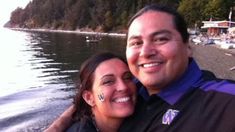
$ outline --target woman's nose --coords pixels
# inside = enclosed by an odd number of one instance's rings
[[[124,80],[120,80],[118,83],[116,90],[119,91],[124,91],[128,89],[128,85],[126,84]]]

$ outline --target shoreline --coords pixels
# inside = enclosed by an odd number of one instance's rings
[[[208,46],[216,48],[225,52],[227,52],[225,54],[229,56],[235,56],[235,48],[225,49],[226,48],[221,48],[219,45],[215,44],[204,45],[200,43],[199,44],[195,44],[195,42],[190,41],[189,43],[196,46],[199,46],[210,47]]]
[[[37,28],[39,29],[35,28],[34,29],[24,28],[7,28],[9,29],[19,31],[26,31],[41,32],[63,33],[72,33],[76,34],[89,35],[96,35],[109,36],[122,37],[126,37],[126,34],[124,33],[109,33],[99,32],[89,31],[73,30],[55,30],[49,29]],[[231,55],[231,56],[235,56],[235,49],[225,49],[221,48],[217,45],[214,44],[209,46],[212,46],[219,49],[224,51],[228,53],[226,55],[232,54]],[[188,43],[194,44],[194,42],[190,42]],[[204,45],[204,46],[208,46],[209,45]]]
[[[235,56],[235,49],[224,49],[215,44],[211,46],[215,46],[213,47],[220,49],[226,52],[228,53],[225,53],[225,55],[230,56]],[[232,55],[229,55],[230,54]]]
[[[226,79],[235,80],[235,49],[223,49],[221,48],[217,45],[196,45],[192,43],[189,45],[191,45],[193,52],[193,57],[198,63],[200,68],[206,70],[212,71],[218,78]]]
[[[27,31],[42,32],[50,32],[54,33],[52,32],[57,33],[72,33],[76,34],[91,35],[96,35],[109,36],[124,37],[126,37],[126,34],[124,33],[111,33],[95,32],[86,31],[74,30],[60,30],[44,29],[40,28],[36,29],[35,27],[35,29],[21,28],[7,28],[9,29],[19,31]]]
[[[111,33],[95,32],[75,30],[59,30],[43,29],[36,29],[20,28],[7,28],[9,29],[19,31],[24,31],[41,32],[64,33],[83,34],[81,35],[98,35],[107,36],[122,37],[126,37],[126,34],[122,33]],[[211,45],[201,45],[201,46],[206,48],[207,47],[212,47],[221,51],[222,53],[223,51],[224,56],[231,57],[235,57],[235,49],[224,49],[215,44]],[[231,71],[234,71],[235,69],[235,65],[234,65],[228,69]],[[197,47],[199,46],[194,44],[194,42],[189,42],[189,44],[195,45]]]

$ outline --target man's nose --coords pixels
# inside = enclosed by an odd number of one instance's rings
[[[153,55],[156,51],[156,49],[155,49],[153,44],[150,43],[152,42],[147,41],[145,42],[144,43],[141,48],[140,55],[141,56],[148,57]]]

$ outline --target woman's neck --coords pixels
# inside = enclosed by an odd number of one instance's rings
[[[99,132],[117,132],[120,126],[124,119],[118,118],[112,118],[106,119],[108,118],[97,117],[97,116],[92,120],[94,120],[94,124],[96,128],[98,131]]]

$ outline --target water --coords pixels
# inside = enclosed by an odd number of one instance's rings
[[[125,39],[118,37],[102,37],[98,43],[89,43],[85,42],[85,35],[62,33],[30,32],[14,31],[7,29],[0,29],[1,40],[0,57],[1,62],[0,67],[0,132],[42,131],[61,113],[71,104],[74,93],[77,72],[81,63],[88,57],[95,52],[106,51],[106,50],[123,55],[125,51]]]
[[[76,78],[80,64],[88,57],[96,52],[107,50],[124,56],[125,48],[125,42],[124,38],[103,36],[98,43],[88,43],[85,41],[86,35],[82,35],[69,33],[57,33],[35,32],[28,32],[14,31],[6,29],[0,29],[1,42],[0,49],[0,132],[41,132],[59,115],[72,103],[72,99],[74,95],[74,91]],[[219,77],[235,80],[235,72],[227,70],[231,67],[235,65],[234,56],[226,56],[227,51],[209,46],[193,46],[194,50],[194,58],[198,61],[200,66],[204,69],[208,69],[214,72]]]

